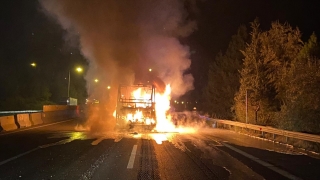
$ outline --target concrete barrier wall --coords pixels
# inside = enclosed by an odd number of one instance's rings
[[[3,130],[8,131],[17,129],[19,127],[15,124],[15,120],[13,115],[11,116],[6,116],[0,117],[0,124]]]
[[[17,114],[17,121],[20,127],[20,128],[27,127],[31,126],[32,124],[30,120],[30,114]]]
[[[28,127],[45,123],[45,124],[57,122],[74,118],[79,117],[80,113],[79,108],[78,106],[72,106],[65,109],[65,110],[48,111],[40,113],[23,114],[19,114],[8,116],[6,116],[0,117],[0,132],[2,131],[6,131],[15,130],[15,129]],[[47,110],[51,108],[51,110],[52,110],[56,107],[52,106],[50,107],[48,106]],[[57,109],[64,109],[64,107],[59,107],[58,105]]]
[[[43,119],[42,121],[41,113],[32,113],[30,116],[30,117],[32,124],[32,125],[36,125],[43,124]]]
[[[65,110],[61,111],[53,111],[43,112],[42,117],[42,118],[45,124],[46,123],[51,123],[56,122],[73,118],[75,118],[77,113],[76,112],[75,110]]]
[[[43,112],[56,111],[64,111],[75,110],[79,107],[77,106],[61,105],[44,105],[43,108]]]

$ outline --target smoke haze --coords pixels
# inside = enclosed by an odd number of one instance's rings
[[[87,86],[89,97],[98,99],[102,102],[108,99],[108,102],[103,103],[99,108],[102,113],[98,117],[110,117],[115,108],[116,96],[118,84],[132,84],[136,78],[140,78],[144,76],[148,76],[148,69],[152,68],[157,74],[166,84],[170,84],[172,88],[172,93],[175,97],[182,95],[189,90],[193,89],[193,78],[191,74],[184,74],[186,70],[190,67],[189,51],[188,47],[182,45],[177,38],[187,36],[195,30],[196,26],[196,22],[188,20],[188,14],[185,8],[187,3],[191,10],[195,9],[195,1],[177,0],[99,0],[39,0],[42,7],[43,12],[54,19],[69,33],[68,37],[78,38],[80,48],[81,52],[85,57],[89,63],[89,68],[86,75]],[[95,78],[99,79],[99,83],[93,83]],[[109,92],[106,86],[111,86]]]

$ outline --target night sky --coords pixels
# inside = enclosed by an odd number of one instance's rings
[[[299,28],[303,34],[303,40],[307,40],[314,30],[318,35],[320,32],[320,17],[319,13],[320,7],[320,2],[314,1],[292,0],[283,0],[279,1],[275,0],[243,0],[239,1],[235,0],[208,0],[199,4],[200,13],[197,15],[198,29],[191,37],[192,41],[201,47],[214,52],[225,49],[232,35],[236,33],[237,28],[242,24],[247,25],[257,17],[259,18],[261,24],[261,28],[267,30],[270,26],[271,22],[279,20],[281,23],[288,22],[291,26]]]
[[[272,21],[288,22],[292,27],[299,27],[303,35],[303,40],[306,41],[313,31],[320,35],[320,2],[315,1],[293,0],[201,0],[197,2],[198,11],[190,13],[190,18],[196,20],[197,24],[197,29],[188,37],[181,39],[183,43],[189,46],[192,53],[191,60],[192,61],[191,70],[195,79],[195,88],[199,90],[205,82],[201,82],[201,78],[209,62],[214,60],[214,58],[219,51],[224,52],[232,35],[236,33],[238,27],[242,24],[247,25],[257,17],[260,19],[262,29],[268,29]],[[17,76],[29,66],[31,62],[36,61],[42,64],[43,71],[62,71],[68,68],[74,63],[82,63],[80,54],[75,41],[73,47],[67,46],[64,41],[66,34],[57,23],[48,18],[41,10],[39,2],[35,0],[21,1],[23,0],[2,0],[0,8],[1,17],[0,22],[1,26],[0,33],[1,38],[0,57],[0,83],[9,78]],[[5,87],[1,85],[0,97],[5,96]],[[11,83],[19,83],[19,77],[17,80]]]

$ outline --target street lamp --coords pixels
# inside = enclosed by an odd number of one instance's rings
[[[76,70],[78,72],[82,72],[84,70],[80,67],[77,67]]]
[[[36,67],[36,63],[34,62],[30,64],[32,67]]]
[[[97,83],[99,80],[97,79],[93,80]]]
[[[68,80],[68,99],[70,96],[70,71],[69,69]],[[77,67],[76,70],[76,71],[80,73],[84,70],[80,67]]]

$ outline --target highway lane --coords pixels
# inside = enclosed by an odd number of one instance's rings
[[[311,152],[307,152],[302,149],[296,148],[290,145],[279,144],[279,143],[264,139],[251,137],[234,132],[230,131],[229,130],[227,134],[224,130],[215,129],[214,133],[209,131],[204,133],[212,139],[219,142],[225,142],[224,145],[219,147],[222,151],[226,152],[235,158],[246,164],[248,166],[255,171],[258,172],[265,177],[267,177],[272,173],[268,172],[271,170],[259,170],[261,163],[253,162],[246,157],[242,156],[239,152],[234,152],[233,148],[246,153],[264,162],[268,163],[273,166],[271,169],[275,167],[285,171],[291,174],[296,177],[300,177],[303,179],[319,179],[320,175],[319,169],[320,167],[320,158],[319,154],[312,154],[312,157],[308,156]],[[230,146],[231,144],[231,148],[226,146]]]
[[[253,138],[230,131],[217,129],[203,129],[196,133],[188,134],[169,133],[165,134],[157,133],[146,133],[140,134],[124,132],[118,133],[111,132],[93,135],[87,132],[74,131],[78,120],[72,120],[61,123],[29,130],[18,132],[0,134],[0,179],[291,179],[297,178],[306,179],[317,179],[320,175],[318,171],[320,164],[319,159],[309,157],[291,147],[271,142]]]
[[[55,133],[68,132],[66,131],[72,132],[77,122],[73,120],[68,120],[63,122],[55,123],[52,125],[42,125],[29,128],[20,129],[16,131],[12,131],[4,132],[0,133],[0,145],[1,149],[0,158],[0,162],[1,162],[9,158],[34,149],[42,145],[56,142],[58,140],[62,140],[68,137],[61,137],[51,138]]]

